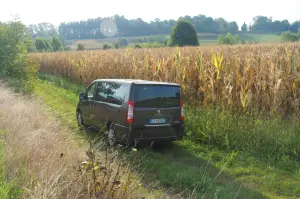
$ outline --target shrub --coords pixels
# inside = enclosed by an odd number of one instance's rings
[[[115,49],[119,49],[120,47],[119,43],[114,43],[114,47]]]
[[[284,42],[295,42],[299,40],[299,35],[296,33],[294,33],[290,31],[285,31],[287,32],[283,32],[281,35],[281,40]]]
[[[103,46],[104,51],[106,49],[111,49],[113,47],[109,44],[105,43]]]
[[[77,51],[81,51],[86,49],[85,48],[83,44],[78,44],[77,47]]]
[[[232,35],[231,33],[227,33],[224,37],[224,35],[220,35],[218,38],[218,42],[219,44],[230,45],[238,44],[239,42],[239,40],[238,35]]]
[[[134,48],[142,48],[142,46],[138,44],[134,44]]]

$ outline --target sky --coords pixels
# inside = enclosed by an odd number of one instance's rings
[[[44,22],[48,22],[57,26],[62,22],[76,21],[91,18],[112,16],[116,14],[123,15],[127,18],[131,19],[136,18],[141,18],[146,21],[150,21],[156,18],[165,19],[178,19],[178,17],[188,15],[193,16],[201,14],[215,18],[222,17],[228,21],[236,21],[240,27],[245,22],[248,24],[252,22],[253,17],[260,15],[271,17],[275,20],[281,20],[288,19],[291,23],[300,19],[300,0],[287,0],[283,1],[273,0],[211,0],[204,1],[198,0],[150,0],[146,1],[130,0],[55,0],[48,1],[38,0],[2,0],[0,10],[0,21],[5,21],[12,20],[14,15],[18,15],[23,23],[27,25]]]

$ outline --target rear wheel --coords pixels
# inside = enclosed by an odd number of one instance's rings
[[[81,112],[79,111],[77,111],[76,115],[78,126],[78,127],[80,130],[84,129],[85,126],[84,123],[83,117]]]
[[[130,125],[129,130],[130,131],[128,131],[125,144],[126,148],[135,147],[136,147],[137,144],[135,139],[133,137],[132,132],[132,128]]]

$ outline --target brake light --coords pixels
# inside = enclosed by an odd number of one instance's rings
[[[128,124],[132,124],[133,123],[134,115],[134,101],[128,101],[128,105],[127,118],[127,122]]]
[[[180,102],[180,112],[181,110],[180,120],[182,120],[183,122],[184,118],[184,103],[182,99]]]

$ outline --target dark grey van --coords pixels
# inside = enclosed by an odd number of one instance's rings
[[[84,93],[80,93],[76,114],[79,127],[93,127],[100,130],[104,127],[107,133],[108,142],[111,146],[117,143],[130,145],[135,144],[140,140],[157,141],[171,141],[180,140],[185,135],[184,118],[184,113],[183,100],[179,84],[139,80],[117,79],[100,79],[92,82],[88,87]]]

